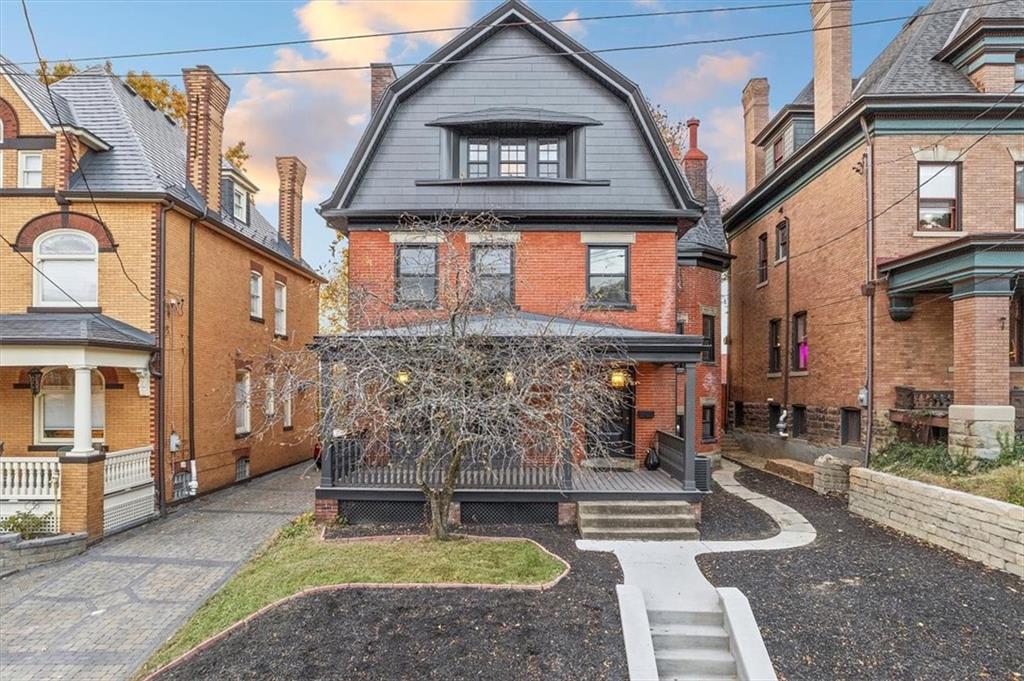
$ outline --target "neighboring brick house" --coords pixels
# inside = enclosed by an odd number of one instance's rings
[[[0,232],[7,243],[0,248],[0,516],[26,509],[51,510],[59,478],[59,525],[66,530],[88,530],[92,538],[152,514],[155,505],[185,499],[310,457],[316,398],[306,392],[276,405],[271,437],[249,440],[269,406],[252,404],[261,369],[247,363],[276,348],[299,349],[313,337],[318,324],[318,277],[301,257],[301,198],[305,167],[296,157],[280,157],[280,230],[271,225],[252,203],[256,187],[239,171],[222,161],[222,127],[230,89],[206,66],[183,71],[189,106],[187,131],[119,79],[93,68],[52,85],[53,102],[35,77],[0,58],[0,203]]]
[[[767,79],[751,79],[743,93],[746,145],[747,193],[723,216],[734,262],[730,273],[730,414],[738,438],[776,455],[810,459],[826,448],[845,447],[847,455],[861,455],[869,441],[875,449],[893,435],[925,439],[948,437],[951,449],[988,457],[998,451],[997,435],[1013,433],[1015,389],[1024,387],[1024,318],[1022,304],[1024,258],[1024,87],[1024,2],[1011,2],[981,7],[965,0],[934,0],[910,20],[858,79],[851,78],[851,5],[846,2],[821,2],[811,9],[814,32],[814,81],[769,120]],[[787,437],[779,437],[777,425],[785,409]]]
[[[634,362],[633,402],[614,427],[625,463],[639,462],[657,441],[658,432],[695,435],[700,453],[717,450],[720,387],[713,352],[701,363],[701,334],[719,339],[719,276],[729,260],[714,193],[707,186],[707,158],[696,147],[697,120],[692,122],[692,150],[680,160],[667,147],[637,86],[524,4],[507,1],[399,79],[390,64],[372,65],[371,120],[334,192],[319,209],[330,225],[348,238],[349,287],[372,291],[374,303],[349,320],[357,331],[382,319],[387,326],[408,319],[408,302],[396,278],[425,274],[404,270],[403,250],[431,246],[419,234],[401,229],[401,216],[493,213],[506,223],[501,234],[466,234],[466,248],[501,248],[508,277],[507,300],[519,315],[577,323],[622,339]],[[445,285],[445,275],[429,267],[430,291]],[[695,405],[688,424],[683,427],[688,385]]]

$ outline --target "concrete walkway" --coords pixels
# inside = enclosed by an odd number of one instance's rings
[[[79,556],[0,579],[0,680],[13,681],[44,679],[79,679],[91,681],[129,678],[159,646],[267,540],[276,529],[301,512],[311,510],[317,471],[304,463],[187,503],[169,516],[107,539]]]
[[[703,575],[696,562],[696,556],[705,553],[743,551],[765,551],[795,548],[812,542],[817,535],[812,525],[798,512],[786,505],[745,488],[735,480],[734,473],[740,469],[735,463],[723,460],[721,468],[712,475],[726,493],[734,494],[769,514],[780,527],[780,533],[767,539],[748,541],[619,541],[577,540],[577,546],[584,550],[613,552],[622,566],[625,584],[638,586],[642,590],[646,602],[667,610],[697,610],[715,608],[720,600],[716,589]]]

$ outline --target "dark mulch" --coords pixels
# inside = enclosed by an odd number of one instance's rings
[[[513,527],[487,526],[468,530],[472,533],[530,537],[572,564],[571,571],[556,587],[546,592],[483,591],[474,589],[352,590],[322,593],[296,600],[271,611],[218,642],[183,665],[160,676],[161,681],[209,679],[339,679],[354,680],[445,679],[527,680],[626,679],[627,671],[615,586],[623,580],[617,560],[609,554],[577,551],[574,532],[552,527]],[[332,530],[335,536],[365,535],[366,525]],[[391,534],[413,532],[412,528],[397,526],[377,527]]]
[[[713,482],[713,493],[702,499],[701,521],[698,525],[702,540],[719,541],[751,540],[767,538],[779,533],[779,527],[767,513],[734,495],[726,492],[717,484]]]
[[[701,555],[697,560],[706,576],[717,586],[737,586],[748,596],[776,669],[784,679],[1017,679],[1024,669],[1024,585],[1020,580],[849,515],[844,500],[824,498],[805,488],[758,471],[744,470],[736,476],[745,486],[786,503],[805,515],[819,532],[816,541],[806,547],[785,551]]]

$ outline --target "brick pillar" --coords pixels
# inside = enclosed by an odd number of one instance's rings
[[[999,437],[1013,437],[1015,410],[1009,403],[1009,282],[986,280],[985,295],[961,294],[954,293],[953,351],[954,357],[954,402],[949,411],[949,446],[952,453],[993,459],[1000,452]]]
[[[337,500],[333,499],[315,499],[315,518],[317,522],[324,523],[334,522],[339,517],[339,504]]]
[[[292,156],[275,158],[279,177],[279,234],[291,248],[293,257],[297,259],[301,258],[302,222],[302,205],[303,185],[307,169],[299,158]]]
[[[765,169],[764,164],[764,148],[752,142],[768,122],[769,116],[769,84],[767,78],[752,78],[744,88],[742,95],[745,143],[745,167],[746,189],[750,190],[763,178]]]
[[[60,531],[64,533],[83,532],[87,534],[89,543],[97,541],[103,537],[104,508],[103,507],[105,454],[97,452],[86,454],[66,454],[60,458],[60,487],[61,491],[60,512]]]
[[[397,78],[395,71],[391,63],[371,63],[371,114],[375,112],[379,106],[388,88]]]
[[[577,514],[577,504],[574,502],[558,502],[558,526],[567,526],[576,524]]]
[[[224,118],[230,95],[230,89],[214,72],[209,66],[199,66],[182,70],[188,104],[186,123],[187,140],[186,155],[187,179],[207,203],[212,212],[219,213],[222,204],[220,177],[223,138]]]

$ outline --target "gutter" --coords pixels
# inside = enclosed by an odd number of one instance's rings
[[[867,411],[867,421],[865,435],[865,466],[870,464],[873,435],[874,405],[873,377],[874,361],[874,324],[875,286],[874,237],[874,178],[873,167],[874,161],[873,142],[866,119],[862,116],[859,120],[866,147],[863,161],[865,181],[866,209],[867,214],[865,242],[866,268],[866,281],[863,289],[866,299],[866,335],[865,400]]]

